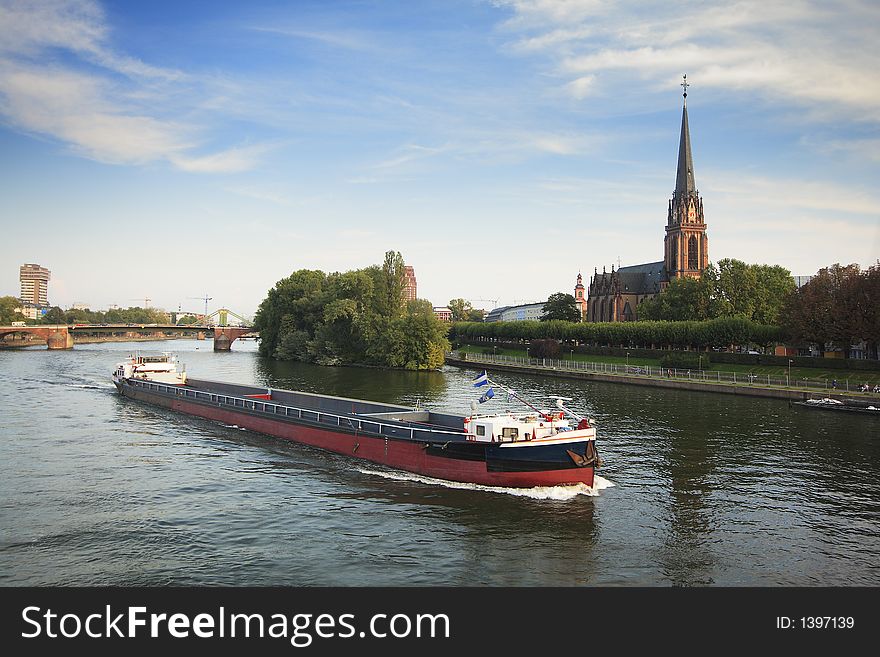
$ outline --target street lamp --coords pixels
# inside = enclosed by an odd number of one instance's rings
[[[702,369],[702,355],[699,355],[699,364],[698,366],[701,371]]]
[[[626,366],[628,370],[628,362],[629,352],[626,352]]]
[[[788,359],[788,385],[790,388],[791,384],[791,371],[792,359]]]

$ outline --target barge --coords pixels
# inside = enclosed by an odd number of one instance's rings
[[[176,372],[174,357],[166,355],[161,363],[155,357],[134,357],[116,366],[112,379],[122,396],[175,411],[216,421],[414,473],[445,480],[503,487],[528,487],[583,484],[592,488],[600,459],[595,445],[596,431],[593,421],[569,410],[558,397],[553,410],[541,410],[504,386],[489,380],[485,372],[476,380],[475,387],[488,386],[480,401],[489,401],[493,396],[493,386],[500,388],[529,407],[525,412],[476,413],[476,401],[467,416],[363,400],[191,378]]]

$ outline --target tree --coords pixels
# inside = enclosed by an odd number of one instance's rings
[[[638,307],[638,320],[687,321],[702,321],[711,318],[711,283],[709,278],[678,278],[672,280],[667,287],[660,295],[642,303]]]
[[[550,295],[543,307],[543,314],[541,318],[542,322],[546,321],[557,320],[573,322],[580,321],[581,315],[578,309],[575,298],[570,294],[559,292]]]
[[[470,302],[464,299],[456,298],[449,301],[447,305],[452,312],[452,322],[463,321],[468,321],[474,309]]]
[[[43,316],[42,323],[52,325],[65,323],[65,318],[63,310],[57,306],[53,306]]]
[[[357,363],[413,369],[435,368],[442,365],[444,353],[450,348],[446,338],[447,326],[436,318],[430,303],[423,300],[414,300],[405,305],[403,297],[404,262],[399,253],[388,251],[383,267],[373,266],[364,269],[326,275],[322,271],[300,270],[277,282],[260,305],[253,324],[261,332],[260,351],[263,355],[284,360],[299,360],[324,364]]]
[[[0,325],[8,325],[15,321],[22,321],[26,318],[21,314],[15,310],[21,306],[19,299],[12,296],[4,296],[0,298]]]
[[[787,300],[796,290],[796,285],[790,271],[780,266],[760,265],[753,265],[756,276],[756,286],[755,303],[751,319],[756,322],[769,325],[778,324],[781,310]]]
[[[376,289],[377,293],[376,300],[376,311],[381,315],[388,317],[394,317],[401,316],[405,309],[404,293],[406,284],[404,260],[399,252],[389,251],[385,253],[385,259],[379,274]]]
[[[862,274],[855,292],[856,322],[856,335],[867,343],[869,358],[878,359],[878,346],[880,346],[880,260]]]
[[[823,351],[832,343],[843,349],[847,357],[852,343],[860,340],[864,331],[860,329],[863,322],[858,310],[859,306],[860,273],[858,264],[842,266],[838,263],[821,270],[795,293],[789,296],[781,314],[781,322],[795,340],[818,344]]]

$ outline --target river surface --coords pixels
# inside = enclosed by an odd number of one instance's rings
[[[408,404],[421,403],[436,410],[464,413],[479,394],[470,384],[476,372],[447,366],[442,372],[404,372],[272,362],[257,356],[255,342],[235,341],[231,353],[213,353],[210,341],[181,340],[172,342],[79,344],[71,352],[33,348],[0,352],[0,585],[306,585],[739,586],[877,586],[880,578],[880,419],[790,406],[782,401],[508,374],[497,376],[516,391],[548,404],[551,393],[573,398],[571,405],[597,419],[604,467],[596,490],[560,487],[525,491],[445,484],[121,398],[108,380],[113,365],[136,350],[149,354],[173,349],[192,376]],[[503,394],[489,403],[504,409]]]

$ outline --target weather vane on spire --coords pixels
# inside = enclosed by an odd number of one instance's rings
[[[683,76],[683,83],[681,83],[681,85],[684,89],[683,97],[684,97],[686,104],[687,92],[687,87],[691,84],[687,83],[687,76],[685,73]]]

